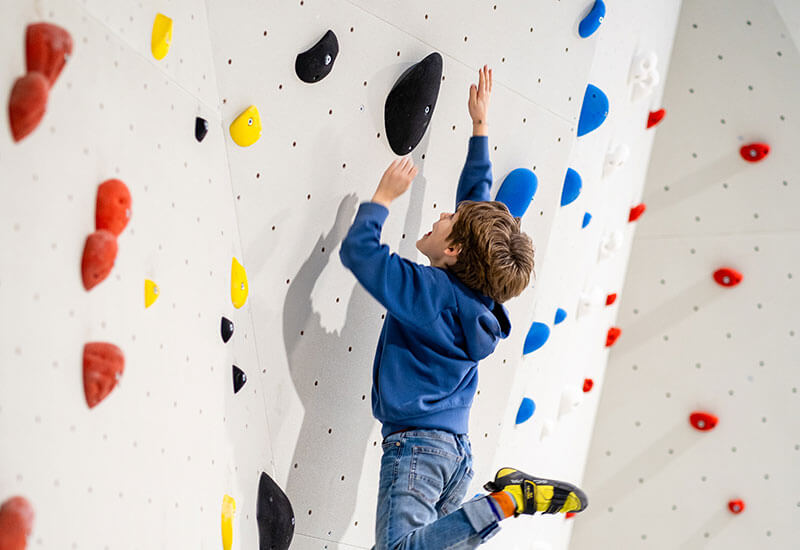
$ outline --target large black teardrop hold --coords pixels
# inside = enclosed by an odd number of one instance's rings
[[[386,134],[391,148],[397,155],[403,156],[412,151],[422,139],[433,115],[440,88],[443,66],[442,56],[438,53],[434,52],[405,71],[395,83],[386,100],[384,113]]]
[[[295,527],[295,518],[290,501],[283,491],[266,473],[262,472],[260,478],[258,490],[256,515],[259,534],[259,550],[287,550],[292,540]]]
[[[295,65],[295,69],[296,73],[301,80],[308,83],[315,83],[326,77],[331,72],[335,60],[339,51],[339,45],[336,36],[332,30],[328,30],[324,36],[312,47],[306,51],[297,55]]]

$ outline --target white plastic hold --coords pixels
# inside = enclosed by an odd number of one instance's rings
[[[550,436],[554,432],[555,428],[555,423],[552,419],[547,419],[542,422],[542,426],[540,440],[541,441]]]
[[[603,178],[607,177],[611,175],[619,168],[623,166],[630,156],[630,148],[625,144],[619,144],[612,146],[610,146],[605,158],[603,169]]]
[[[645,97],[649,96],[660,82],[660,76],[657,69],[657,55],[652,51],[637,55],[633,58],[629,75],[629,83],[633,84],[632,99],[635,101]]]
[[[566,386],[562,392],[561,400],[559,410],[559,418],[573,411],[582,403],[583,397],[583,393],[581,389],[575,386]]]
[[[621,248],[623,241],[623,235],[621,230],[615,230],[603,236],[601,243],[599,256],[601,260],[610,258]]]
[[[595,286],[588,290],[587,290],[580,294],[576,317],[578,319],[582,318],[593,310],[599,307],[603,304],[604,300],[603,292],[600,288]]]

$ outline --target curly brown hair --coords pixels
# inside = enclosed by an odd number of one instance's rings
[[[497,201],[462,201],[457,208],[458,215],[454,223],[448,240],[451,246],[461,246],[456,262],[447,268],[466,285],[488,296],[497,302],[502,303],[522,293],[528,285],[534,266],[534,250],[531,238],[520,230],[521,218],[512,216],[505,204]]]

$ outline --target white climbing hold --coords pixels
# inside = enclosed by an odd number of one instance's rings
[[[633,58],[629,75],[629,83],[633,85],[632,98],[635,101],[643,98],[649,96],[660,82],[660,76],[656,66],[658,61],[657,56],[652,50],[635,56]]]
[[[599,287],[595,286],[588,290],[587,290],[580,294],[576,316],[577,320],[588,314],[593,310],[601,306],[604,300],[603,292]]]
[[[604,235],[601,242],[599,257],[601,260],[610,258],[621,248],[623,241],[623,236],[622,231],[616,230]]]
[[[543,440],[552,434],[555,430],[555,423],[552,419],[547,419],[542,422],[542,427],[541,432],[540,441]]]
[[[578,407],[582,403],[584,394],[581,389],[575,386],[567,385],[562,392],[561,400],[559,410],[559,418],[571,412]]]
[[[610,146],[606,155],[603,170],[603,178],[610,176],[627,161],[630,156],[630,148],[625,144],[615,144],[617,145]]]

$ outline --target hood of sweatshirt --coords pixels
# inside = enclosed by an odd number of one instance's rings
[[[455,293],[459,319],[464,333],[467,353],[469,358],[477,362],[486,357],[493,352],[499,340],[509,336],[511,325],[508,312],[502,304],[497,303],[489,297],[473,290],[466,286],[455,276],[448,272],[448,274],[458,289]]]

